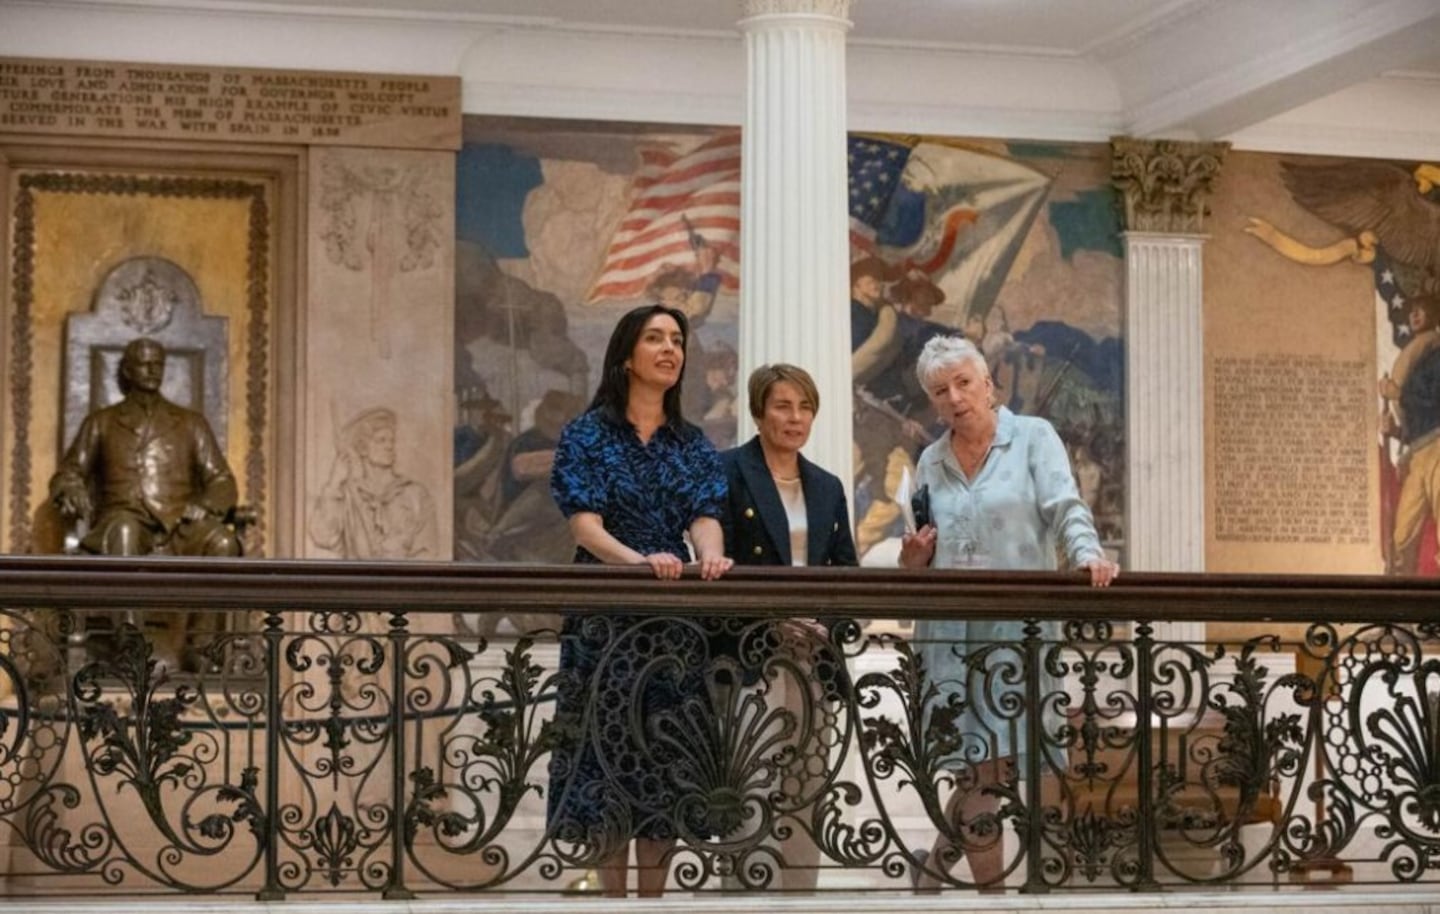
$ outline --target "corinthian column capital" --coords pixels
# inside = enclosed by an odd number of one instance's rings
[[[790,15],[827,17],[848,22],[853,0],[740,0],[741,16],[742,20],[765,16],[786,16]]]
[[[1122,195],[1126,230],[1178,234],[1198,234],[1202,232],[1204,218],[1208,213],[1208,200],[1230,144],[1222,142],[1206,143],[1165,140],[1143,140],[1116,136],[1112,141],[1112,182]]]

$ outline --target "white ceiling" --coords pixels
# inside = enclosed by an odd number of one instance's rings
[[[1328,130],[1338,119],[1363,141],[1379,127],[1432,156],[1440,94],[1440,0],[852,0],[850,118],[865,129],[907,129],[1020,136],[1103,137],[1113,133],[1216,139],[1262,128],[1282,144],[1301,121]],[[658,120],[737,122],[733,72],[742,0],[0,0],[0,52],[28,56],[194,60],[242,65],[459,73],[465,80],[467,111],[606,118],[642,109]],[[170,44],[155,37],[187,26],[203,40]],[[6,35],[7,6],[16,13]],[[677,54],[689,64],[675,73]],[[1334,133],[1318,142],[1335,145]]]
[[[1105,57],[1125,48],[1183,28],[1190,21],[1227,13],[1225,8],[1246,5],[1269,20],[1288,21],[1297,40],[1302,40],[1313,21],[1349,16],[1380,18],[1371,9],[1390,8],[1391,18],[1403,8],[1430,8],[1440,16],[1440,0],[1370,0],[1358,4],[1350,0],[851,0],[852,39],[858,43],[940,46],[1005,53]],[[81,0],[95,6],[177,8],[234,12],[273,10],[298,15],[493,22],[567,29],[615,29],[677,33],[734,33],[741,0]],[[1399,61],[1407,69],[1440,73],[1440,47],[1415,60]]]

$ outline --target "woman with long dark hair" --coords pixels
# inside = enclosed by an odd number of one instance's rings
[[[562,430],[551,478],[551,491],[577,542],[576,563],[647,564],[660,580],[678,580],[691,555],[684,538],[688,532],[702,580],[715,580],[730,568],[719,520],[727,486],[718,455],[701,431],[682,417],[681,396],[688,326],[683,312],[657,304],[634,309],[622,317],[609,340],[599,386],[589,409]],[[639,895],[660,896],[668,873],[666,855],[682,830],[699,835],[704,825],[676,809],[679,792],[663,770],[665,741],[658,729],[689,699],[702,699],[707,642],[700,630],[673,619],[620,616],[567,617],[562,630],[557,722],[562,738],[553,755],[550,815],[552,832],[560,842],[599,850],[602,890],[613,897],[625,895],[630,835],[635,837]]]

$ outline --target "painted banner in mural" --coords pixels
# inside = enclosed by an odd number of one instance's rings
[[[620,313],[647,301],[662,300],[689,313],[693,329],[684,390],[684,411],[720,447],[733,446],[743,381],[737,377],[740,144],[736,129],[468,117],[457,182],[455,557],[466,561],[568,562],[574,545],[547,489],[550,460],[559,429],[588,405],[608,335]],[[937,333],[962,333],[974,340],[990,362],[1000,400],[1018,412],[1044,416],[1055,424],[1070,449],[1077,478],[1109,548],[1123,550],[1123,357],[1119,339],[1122,267],[1107,148],[856,134],[850,138],[851,319],[856,421],[855,506],[857,541],[865,564],[894,564],[902,522],[894,496],[901,474],[940,430],[914,377],[914,359],[926,340]]]

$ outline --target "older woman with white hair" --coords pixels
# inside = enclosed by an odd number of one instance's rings
[[[916,363],[917,377],[948,432],[924,450],[917,463],[916,486],[928,486],[931,521],[903,538],[899,564],[912,568],[1055,570],[1059,545],[1071,567],[1087,570],[1092,586],[1108,586],[1119,571],[1102,550],[1090,510],[1079,494],[1063,443],[1050,423],[1038,417],[1018,416],[994,403],[994,388],[985,359],[972,343],[960,336],[936,336],[926,343]],[[988,785],[1009,782],[1012,770],[1022,771],[1024,720],[1016,720],[1017,709],[1024,709],[1023,685],[1006,681],[986,682],[985,671],[1022,662],[1016,646],[1024,638],[1024,621],[935,620],[917,623],[915,638],[930,681],[939,686],[939,698],[926,706],[931,717],[955,697],[967,699],[954,721],[956,748],[945,760],[956,785],[946,812],[949,835],[965,835],[958,843],[941,834],[930,854],[916,853],[915,886],[933,888],[962,856],[969,860],[975,885],[997,885],[1004,869],[1000,829],[987,827],[1001,800],[982,791]],[[959,654],[974,656],[991,645],[1000,645],[977,669],[969,669]],[[1052,630],[1041,636],[1052,640],[1058,633]]]

